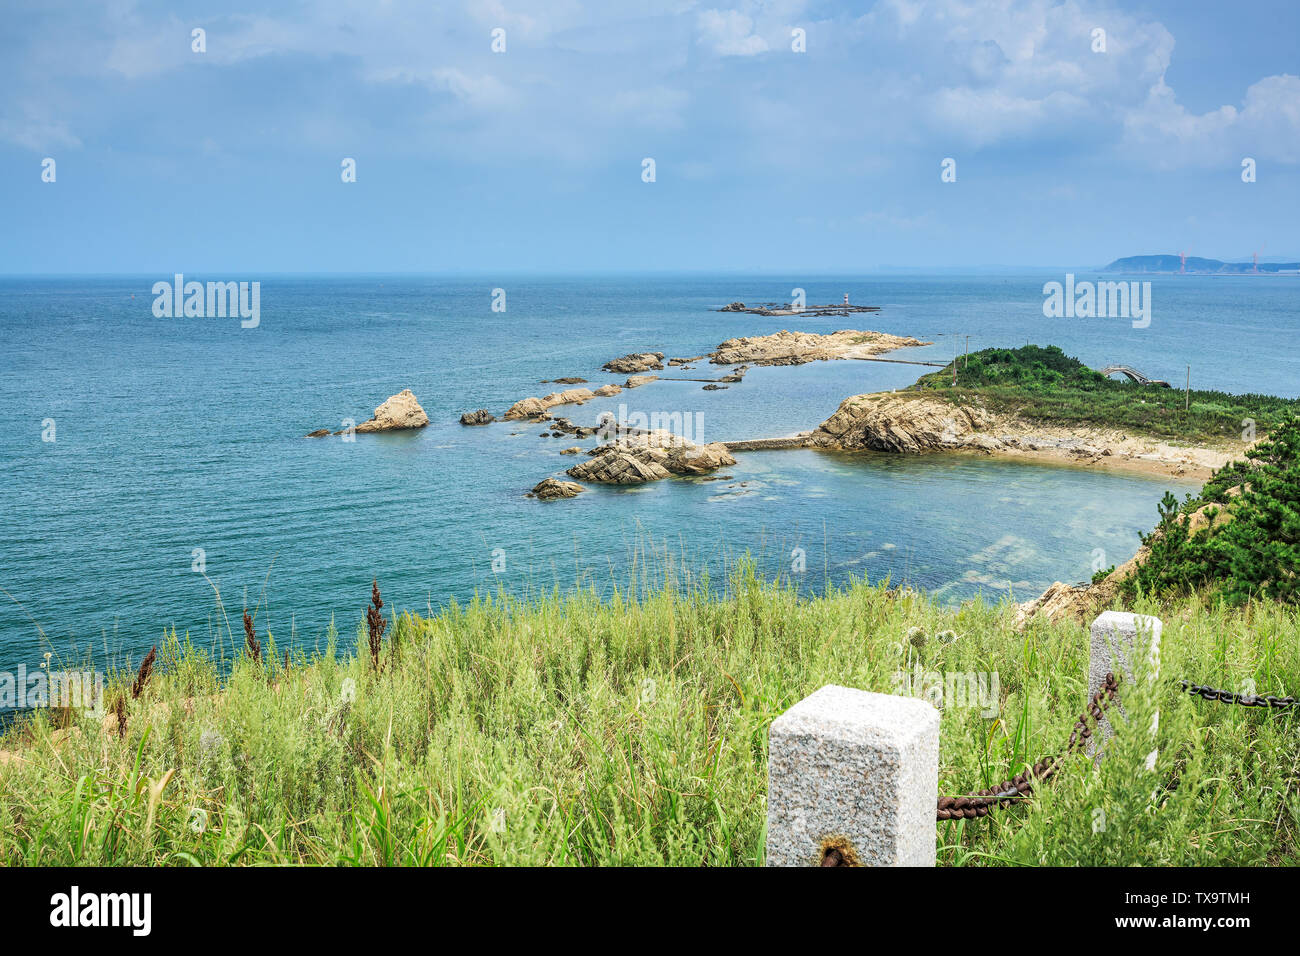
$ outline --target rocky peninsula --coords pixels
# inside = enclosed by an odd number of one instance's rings
[[[899,348],[923,346],[933,344],[913,338],[872,331],[842,330],[830,333],[811,333],[782,330],[771,335],[733,338],[723,342],[708,356],[711,364],[722,365],[743,363],[761,366],[800,365],[816,361],[870,358]]]
[[[865,449],[910,454],[934,451],[963,451],[1155,474],[1204,479],[1247,447],[1243,441],[1236,448],[1178,444],[1133,435],[1114,428],[1059,425],[969,404],[957,404],[925,392],[907,391],[856,395],[845,399],[831,417],[819,425],[803,443],[808,447],[839,450]]]

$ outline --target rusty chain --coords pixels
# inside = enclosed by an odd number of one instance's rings
[[[1050,756],[1035,764],[1030,770],[1002,783],[1000,787],[990,788],[965,796],[939,798],[935,820],[983,818],[1002,802],[1025,799],[1031,795],[1034,783],[1048,780],[1060,765]],[[1246,695],[1181,680],[1177,682],[1181,690],[1206,700],[1248,707],[1284,710],[1300,706],[1300,699],[1293,696],[1281,697],[1274,695]],[[1115,698],[1118,690],[1118,682],[1113,673],[1108,673],[1102,687],[1093,697],[1085,713],[1078,718],[1065,749],[1065,756],[1069,755],[1081,741],[1089,739],[1094,734],[1088,718],[1096,725]]]
[[[1274,695],[1247,695],[1196,684],[1181,679],[1178,683],[1182,690],[1194,696],[1199,696],[1205,700],[1238,705],[1245,707],[1259,707],[1275,709],[1283,709],[1300,706],[1300,699],[1293,696],[1281,697]]]
[[[1060,764],[1054,757],[1048,756],[1032,766],[1029,771],[1003,782],[999,787],[991,788],[966,796],[939,798],[937,806],[936,821],[986,817],[1000,801],[1022,799],[1030,795],[1035,783],[1048,780],[1054,775]],[[1084,713],[1077,718],[1062,756],[1069,756],[1075,749],[1093,736],[1094,728],[1103,717],[1106,709],[1115,700],[1119,682],[1113,673],[1107,673],[1105,682],[1092,698]]]

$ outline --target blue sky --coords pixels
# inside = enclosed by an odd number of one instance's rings
[[[1089,266],[1128,254],[1176,252],[1225,258],[1300,256],[1300,5],[1288,0],[1248,4],[913,0],[861,3],[616,0],[446,3],[365,0],[308,3],[7,1],[0,41],[0,273],[184,272],[246,276],[283,272],[565,272],[700,269],[849,273],[893,267]],[[340,181],[343,158],[356,159],[357,182]],[[1240,180],[1245,156],[1257,161],[1257,182]],[[956,182],[940,182],[943,159],[956,159]],[[55,183],[41,182],[42,160],[55,159]],[[194,28],[206,30],[206,53],[191,49]],[[656,182],[641,181],[646,157],[655,159]],[[505,53],[491,50],[495,28],[505,30]],[[806,52],[791,49],[795,29],[805,31]],[[1093,51],[1096,28],[1105,30],[1105,52]]]

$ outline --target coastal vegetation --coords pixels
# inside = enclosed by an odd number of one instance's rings
[[[997,784],[1045,755],[1059,755],[1086,694],[1088,635],[1077,621],[1035,619],[1019,630],[1011,603],[943,608],[923,594],[855,580],[811,598],[789,583],[764,582],[742,563],[723,585],[671,573],[635,581],[605,601],[586,591],[519,599],[494,594],[426,616],[382,614],[377,587],[353,639],[330,639],[315,652],[284,651],[252,622],[233,661],[172,633],[160,644],[149,674],[125,667],[111,678],[104,718],[41,710],[11,729],[0,746],[0,862],[6,864],[755,865],[764,862],[767,727],[786,708],[828,682],[895,694],[940,674],[998,674],[993,707],[950,699],[942,707],[940,794],[959,795]],[[1165,601],[1139,594],[1128,607],[1164,618],[1163,682],[1120,689],[1126,710],[1102,765],[1076,757],[1032,796],[981,820],[936,823],[941,865],[1114,865],[1295,864],[1300,831],[1296,714],[1210,704],[1179,693],[1174,677],[1233,688],[1252,680],[1260,693],[1294,693],[1300,685],[1300,625],[1295,607],[1266,597],[1235,606],[1199,591]],[[1152,712],[1159,707],[1155,770],[1147,770]]]
[[[1257,394],[1232,394],[1211,390],[1183,390],[1107,378],[1056,347],[1030,345],[1013,349],[989,349],[962,356],[942,370],[920,377],[914,388],[957,404],[979,407],[1053,425],[1115,428],[1175,441],[1211,443],[1240,440],[1249,432],[1267,433],[1288,415],[1300,413],[1300,400]]]
[[[1187,593],[1196,589],[1211,590],[1236,605],[1260,596],[1292,604],[1300,603],[1300,422],[1291,417],[1280,424],[1268,438],[1246,451],[1245,458],[1220,468],[1197,496],[1189,495],[1182,505],[1168,492],[1161,504],[1159,525],[1141,539],[1150,554],[1122,585],[1122,593],[1131,596],[1141,591],[1163,594]]]

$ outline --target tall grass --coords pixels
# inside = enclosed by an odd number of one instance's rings
[[[956,795],[997,784],[1046,754],[1059,754],[1086,695],[1087,635],[1080,625],[1037,623],[1018,634],[1010,606],[976,602],[946,610],[920,594],[854,582],[809,600],[787,586],[765,583],[742,563],[722,593],[668,583],[647,592],[482,598],[428,617],[394,616],[378,669],[372,662],[368,629],[358,626],[354,643],[280,661],[267,633],[259,662],[244,654],[227,674],[209,654],[172,634],[119,737],[88,717],[61,731],[42,712],[8,733],[0,769],[0,861],[7,864],[754,865],[763,863],[767,727],[778,714],[826,682],[894,693],[899,672],[998,672],[998,716],[947,706],[942,711],[940,793]],[[1235,688],[1249,677],[1263,694],[1300,689],[1300,631],[1295,612],[1276,605],[1204,606],[1195,598],[1165,607],[1139,606],[1166,619],[1161,679],[1120,688],[1126,716],[1103,762],[1073,759],[1032,798],[982,820],[936,823],[941,864],[957,865],[1294,864],[1300,827],[1300,717],[1193,701],[1170,686],[1174,676]]]

